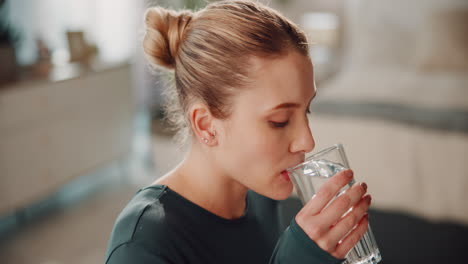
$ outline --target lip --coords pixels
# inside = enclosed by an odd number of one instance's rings
[[[282,178],[286,180],[286,181],[290,181],[289,173],[285,170],[284,169],[281,173]]]
[[[289,174],[288,169],[292,168],[304,162],[305,161],[305,157],[302,157],[301,159],[291,165],[286,168],[280,173],[283,178],[288,181],[290,181],[290,177]]]

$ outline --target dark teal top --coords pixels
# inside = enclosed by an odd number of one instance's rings
[[[106,264],[113,264],[136,263],[140,264],[171,263],[177,264],[190,263],[217,263],[292,263],[296,264],[305,263],[340,263],[344,261],[335,258],[319,248],[302,230],[293,219],[289,227],[284,230],[281,226],[278,208],[278,201],[273,200],[249,191],[247,197],[247,208],[245,214],[238,219],[230,220],[222,218],[206,210],[183,197],[166,186],[160,185],[155,185],[140,189],[117,218],[108,245],[106,256]]]

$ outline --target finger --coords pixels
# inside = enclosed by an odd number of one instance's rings
[[[323,209],[329,202],[344,186],[350,182],[353,177],[353,170],[348,169],[338,173],[325,182],[322,186],[314,196],[304,207],[304,209],[308,214],[315,215],[321,212]]]
[[[332,225],[339,221],[346,212],[354,205],[361,200],[362,196],[366,193],[367,189],[367,185],[364,183],[356,183],[333,201],[328,207],[326,207],[320,215],[321,220],[325,223],[329,223]]]
[[[353,210],[348,213],[334,226],[330,230],[327,234],[326,237],[330,244],[336,245],[341,240],[359,223],[366,213],[370,205],[371,201],[371,196],[366,194],[353,208]]]
[[[349,233],[338,245],[335,250],[336,251],[331,254],[337,258],[344,258],[349,251],[356,245],[368,229],[368,215],[365,215],[361,220],[356,228]]]

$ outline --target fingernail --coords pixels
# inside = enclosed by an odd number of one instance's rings
[[[368,204],[370,205],[371,203],[372,198],[371,195],[368,195],[366,199],[367,199]]]
[[[367,190],[367,184],[365,182],[361,182],[360,184],[362,188],[363,188],[366,193]]]
[[[348,178],[352,178],[353,176],[353,171],[351,170],[346,170],[346,172],[345,173]]]

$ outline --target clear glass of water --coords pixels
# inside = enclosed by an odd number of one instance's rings
[[[315,154],[308,156],[304,162],[286,170],[294,184],[299,197],[304,205],[309,201],[320,187],[331,177],[337,173],[350,167],[342,144],[336,144]],[[362,238],[346,255],[346,260],[342,263],[349,264],[375,264],[381,261],[381,255],[370,227],[369,226],[367,231]],[[336,195],[335,199],[343,192],[354,184],[354,178]]]

